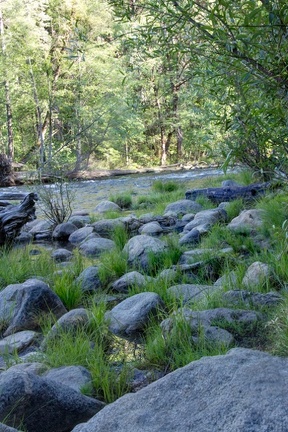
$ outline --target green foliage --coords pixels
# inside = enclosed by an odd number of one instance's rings
[[[58,367],[66,365],[81,365],[89,369],[91,373],[93,389],[87,389],[89,394],[104,400],[108,403],[113,401],[124,394],[127,390],[127,379],[128,373],[125,367],[119,372],[111,367],[109,359],[110,357],[109,351],[112,346],[113,338],[109,332],[107,326],[104,321],[105,307],[104,303],[91,306],[88,311],[90,319],[89,325],[82,329],[78,329],[77,332],[61,331],[57,338],[48,338],[45,350],[45,361],[52,367]]]
[[[119,249],[114,250],[105,252],[101,255],[99,259],[100,263],[99,268],[99,276],[101,281],[104,285],[108,285],[112,280],[119,278],[125,274],[128,270],[127,255],[123,251],[119,252]]]
[[[82,330],[78,330],[77,332],[68,332],[63,330],[57,338],[48,338],[47,343],[45,349],[45,357],[48,364],[52,367],[58,367],[72,365],[79,365],[86,366],[87,362],[87,358],[92,354],[91,343],[87,335],[86,331]]]
[[[88,362],[88,366],[92,376],[92,381],[95,392],[98,398],[103,398],[108,404],[113,402],[127,392],[129,388],[128,386],[129,370],[125,364],[120,366],[120,373],[115,366],[110,366],[107,360],[107,356],[103,351],[99,350],[94,350],[94,355],[89,358]]]
[[[167,181],[157,180],[152,183],[152,190],[156,192],[163,193],[169,192],[173,192],[179,189],[179,184],[174,181]]]
[[[208,235],[201,242],[201,247],[206,248],[213,248],[217,250],[228,247],[232,247],[235,253],[242,253],[246,255],[252,255],[260,251],[259,246],[254,242],[253,238],[249,235],[236,233],[227,229],[225,226],[219,224],[215,224],[211,229]]]
[[[184,191],[183,187],[178,187],[175,191],[163,193],[157,192],[152,192],[146,195],[141,195],[137,196],[135,206],[134,204],[135,209],[149,209],[149,212],[153,212],[155,214],[163,214],[164,211],[167,205],[174,201],[178,200],[183,199]]]
[[[196,202],[202,206],[203,208],[203,210],[208,209],[214,208],[216,207],[207,197],[203,196],[200,196],[196,198]]]
[[[262,209],[263,213],[262,217],[264,222],[263,229],[263,234],[274,237],[275,241],[279,241],[282,237],[282,241],[284,239],[283,234],[284,233],[283,226],[284,221],[288,218],[288,201],[287,196],[285,190],[276,195],[272,195],[264,198],[260,200],[257,204],[257,208]]]
[[[127,193],[122,193],[122,194],[110,196],[109,200],[115,203],[122,209],[130,209],[132,206],[132,199],[131,194]]]
[[[171,331],[163,336],[161,328],[157,325],[151,325],[149,328],[146,340],[144,357],[148,364],[163,369],[168,372],[172,371],[204,356],[223,354],[226,352],[228,347],[218,344],[209,344],[201,333],[201,328],[198,343],[197,344],[193,341],[191,329],[188,322],[179,314],[178,314],[171,318],[173,322]]]
[[[275,311],[270,320],[267,324],[266,329],[269,335],[270,343],[270,349],[275,355],[279,355],[287,357],[288,353],[288,300],[286,292],[284,295],[283,301]]]
[[[242,0],[240,6],[232,2],[215,1],[204,5],[191,1],[169,4],[152,1],[147,4],[142,0],[134,7],[117,0],[110,0],[116,15],[124,21],[134,23],[133,33],[126,43],[133,55],[133,67],[138,59],[137,65],[145,77],[152,77],[143,71],[143,57],[137,56],[145,47],[148,52],[147,58],[157,71],[161,71],[167,83],[167,87],[156,82],[156,105],[159,109],[154,111],[162,121],[162,133],[171,134],[169,119],[174,124],[180,124],[192,143],[200,144],[201,153],[208,156],[212,149],[211,138],[216,142],[216,150],[226,158],[227,162],[239,160],[265,176],[273,172],[276,167],[287,173],[287,138],[285,132],[287,121],[287,49],[286,26],[288,6],[282,2],[275,4]],[[180,112],[177,117],[169,104],[172,98],[167,91],[168,82],[172,88],[178,73],[185,84],[184,93],[193,108],[194,116],[182,112],[177,103],[182,97],[183,87],[179,86],[174,93],[174,104]],[[216,134],[211,131],[211,124],[222,127],[222,134]],[[203,128],[198,128],[197,112],[203,114],[200,123]],[[159,98],[159,88],[166,97]],[[168,62],[169,67],[163,67],[164,59]],[[186,118],[190,128],[184,129]],[[153,127],[161,127],[155,120]],[[163,33],[163,22],[168,30]],[[204,111],[208,112],[206,123]],[[190,145],[192,155],[194,144]],[[202,91],[198,90],[202,84]]]
[[[156,276],[159,272],[172,266],[177,264],[182,253],[182,249],[179,245],[176,237],[167,237],[167,249],[161,252],[153,253],[155,252],[148,252],[147,257],[148,257],[147,268],[146,270],[148,274],[152,276]]]
[[[75,282],[73,273],[68,271],[64,271],[59,275],[54,277],[52,289],[62,301],[67,310],[70,310],[76,308],[81,304],[82,298],[82,292],[81,285]]]
[[[115,227],[113,232],[112,235],[112,239],[115,243],[118,250],[120,252],[122,251],[125,245],[128,241],[129,240],[129,236],[127,231],[125,227],[120,225]]]
[[[227,216],[228,222],[229,222],[240,214],[241,211],[245,209],[244,203],[242,199],[239,199],[231,201],[227,207],[225,207],[225,211],[227,212]]]
[[[8,250],[1,249],[0,254],[0,287],[2,288],[10,284],[17,283],[21,283],[31,277],[35,277],[36,274],[39,277],[50,278],[51,274],[56,267],[54,262],[51,258],[50,254],[43,248],[29,246],[24,248]],[[39,250],[39,254],[34,255],[33,250]]]
[[[264,177],[287,172],[287,46],[286,27],[288,6],[282,1],[269,3],[241,0],[239,4],[217,0],[204,5],[193,1],[165,3],[152,0],[147,4],[142,0],[134,4],[120,0],[77,0],[68,4],[52,0],[27,3],[11,0],[2,4],[4,43],[1,47],[0,71],[5,78],[5,85],[0,90],[1,99],[7,100],[7,88],[13,120],[13,142],[16,162],[22,161],[41,172],[50,174],[54,166],[60,166],[67,171],[85,169],[92,163],[98,167],[113,168],[196,162],[221,163],[226,170],[230,162],[240,161]],[[3,109],[0,114],[2,127],[0,135],[1,152],[5,154],[9,117]],[[51,23],[52,33],[46,23]]]

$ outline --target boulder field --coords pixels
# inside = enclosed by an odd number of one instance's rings
[[[242,432],[288,432],[288,359],[278,357],[256,349],[237,347],[237,336],[233,332],[233,326],[249,329],[260,324],[265,326],[266,317],[262,307],[273,308],[283,300],[282,291],[257,292],[253,289],[271,277],[271,270],[268,264],[258,261],[249,264],[240,282],[233,272],[225,273],[210,284],[198,284],[195,274],[206,266],[208,256],[226,257],[234,251],[226,245],[219,251],[198,248],[201,238],[208,233],[215,224],[221,224],[228,230],[253,237],[262,224],[263,211],[247,209],[228,223],[226,208],[228,203],[220,203],[217,208],[203,209],[199,203],[187,199],[171,203],[162,215],[127,216],[90,223],[88,215],[73,215],[70,220],[51,229],[48,222],[34,221],[24,226],[17,240],[21,244],[33,240],[46,239],[66,241],[68,247],[54,250],[50,254],[61,270],[63,264],[69,268],[72,248],[78,248],[80,254],[93,259],[116,247],[110,233],[117,227],[125,227],[130,237],[124,247],[129,271],[109,285],[111,305],[104,318],[109,332],[119,338],[137,343],[151,319],[160,310],[165,310],[165,303],[160,295],[145,289],[146,284],[165,278],[167,285],[167,296],[180,305],[172,313],[166,310],[166,318],[158,322],[164,339],[170,337],[179,316],[191,329],[191,343],[197,345],[203,337],[211,344],[218,344],[227,348],[227,354],[204,357],[170,373],[155,373],[151,380],[141,371],[134,370],[140,381],[133,391],[108,404],[94,397],[81,394],[81,388],[92,386],[90,371],[82,366],[74,365],[50,369],[44,360],[47,344],[53,338],[61,337],[63,331],[73,332],[89,327],[90,316],[84,305],[68,311],[46,281],[35,276],[23,282],[6,286],[0,293],[0,316],[1,328],[0,353],[0,432]],[[149,254],[163,254],[168,248],[163,236],[175,233],[183,251],[178,263],[153,277],[145,275],[149,262]],[[83,294],[93,296],[107,288],[102,285],[98,264],[87,266],[76,278]],[[214,295],[223,300],[224,307],[197,310],[197,302]],[[40,318],[52,313],[57,321],[45,336],[41,333]],[[97,205],[95,212],[121,211],[106,201]],[[141,292],[129,296],[129,289],[136,285]],[[16,353],[18,362],[10,361]],[[185,283],[177,276],[185,276]]]

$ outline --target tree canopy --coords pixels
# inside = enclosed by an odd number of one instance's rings
[[[16,161],[48,170],[58,165],[77,170],[87,167],[91,161],[102,167],[138,166],[204,161],[224,163],[224,167],[230,162],[241,162],[268,176],[277,171],[287,174],[288,76],[288,6],[286,0],[241,0],[234,2],[227,0],[185,0],[181,1],[105,0],[30,0],[26,2],[10,0],[0,6],[0,68],[4,80],[0,89],[1,111],[0,151]]]

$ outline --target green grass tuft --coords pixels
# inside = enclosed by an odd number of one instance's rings
[[[132,198],[131,193],[121,193],[123,194],[114,195],[110,196],[109,199],[111,201],[118,205],[120,208],[126,210],[131,208],[132,206]]]
[[[164,336],[159,325],[151,325],[149,328],[146,340],[145,349],[145,359],[148,365],[152,365],[168,372],[172,371],[204,356],[223,354],[228,350],[227,346],[216,344],[209,344],[201,334],[197,343],[193,342],[191,329],[187,321],[178,314],[172,318],[173,322],[173,327],[171,331]]]
[[[152,190],[156,192],[164,193],[169,192],[173,192],[180,189],[180,184],[174,181],[169,181],[157,180],[153,182],[152,186]]]

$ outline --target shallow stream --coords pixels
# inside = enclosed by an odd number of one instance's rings
[[[187,183],[187,189],[189,189],[191,181],[202,177],[215,176],[223,174],[222,169],[205,169],[185,170],[166,173],[160,173],[118,176],[117,177],[94,180],[76,181],[69,184],[75,195],[73,193],[73,212],[82,211],[92,212],[98,203],[103,200],[107,200],[113,195],[129,192],[135,195],[144,195],[149,193],[151,186],[155,180],[172,181]],[[15,192],[34,192],[36,187],[30,186],[17,186],[8,188],[0,188],[0,193]],[[43,186],[49,188],[55,188],[56,186],[52,184]]]

